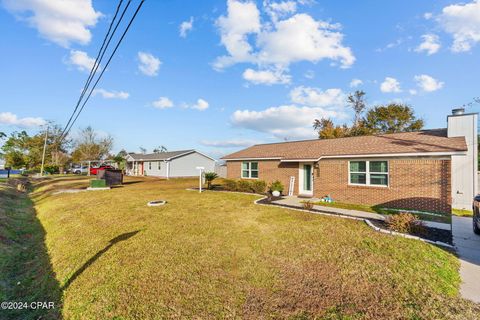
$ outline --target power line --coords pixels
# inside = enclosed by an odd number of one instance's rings
[[[105,66],[102,70],[99,76],[95,82],[89,93],[87,97],[83,103],[79,111],[72,122],[70,126],[66,132],[61,138],[62,139],[67,136],[69,132],[80,115],[89,99],[90,98],[93,91],[102,77],[104,73],[116,52],[121,43],[138,13],[142,6],[145,0],[141,0],[141,1],[123,33],[114,49],[109,58]]]
[[[82,100],[87,90],[89,85],[95,74],[98,68],[103,57],[102,51],[105,52],[107,48],[110,41],[106,42],[117,16],[123,0],[120,0],[113,18],[110,24],[107,32],[104,38],[100,49],[95,60],[94,64],[91,69],[81,94],[71,115],[65,127],[62,131],[61,135],[62,137],[66,129],[70,123]],[[117,24],[117,28],[121,20],[126,9],[130,3],[130,0]],[[116,27],[110,38],[115,34]]]

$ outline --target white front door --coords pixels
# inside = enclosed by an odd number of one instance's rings
[[[313,196],[313,164],[311,163],[300,163],[299,170],[299,194],[302,195]]]

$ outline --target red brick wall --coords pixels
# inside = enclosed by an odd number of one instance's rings
[[[319,198],[329,194],[336,201],[355,204],[378,205],[382,207],[423,210],[451,213],[451,164],[450,160],[431,159],[413,159],[389,159],[389,187],[354,186],[348,185],[348,160],[329,159],[321,160],[314,169],[314,196]],[[298,194],[298,163],[281,163],[277,161],[263,160],[259,162],[259,179],[269,182],[279,179],[288,191],[290,176],[295,176],[295,189],[294,194]],[[227,161],[227,178],[234,179],[241,178],[241,161]]]
[[[275,180],[279,180],[283,184],[285,189],[283,193],[288,193],[288,190],[290,182],[290,177],[293,176],[295,177],[295,187],[294,194],[298,194],[298,189],[297,185],[298,181],[298,163],[288,163],[272,160],[258,160],[259,171],[259,175],[258,179],[266,181],[268,184]],[[241,167],[242,161],[227,161],[227,178],[232,179],[241,179]]]
[[[348,160],[325,159],[320,161],[319,165],[314,174],[314,189],[316,198],[329,194],[335,201],[358,204],[377,205],[384,207],[433,211],[451,213],[451,197],[450,160],[422,159],[389,159],[389,187],[356,186],[348,185]]]

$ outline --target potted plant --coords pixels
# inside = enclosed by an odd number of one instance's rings
[[[269,187],[269,190],[274,197],[279,197],[282,193],[284,189],[284,187],[282,183],[278,180],[277,180],[273,182],[272,182]]]

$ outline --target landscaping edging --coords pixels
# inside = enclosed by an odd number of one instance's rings
[[[232,193],[262,196],[262,198],[255,200],[254,204],[262,206],[274,206],[291,210],[328,216],[354,220],[361,221],[365,222],[369,227],[378,232],[395,236],[398,236],[409,239],[418,240],[427,243],[440,246],[451,249],[455,249],[454,245],[439,241],[434,241],[417,236],[401,233],[381,228],[374,225],[369,219],[350,216],[328,212],[317,210],[316,211],[297,208],[290,206],[276,204],[272,203],[267,204],[259,202],[269,198],[264,195],[254,193],[238,192],[234,191],[212,190],[208,190],[208,191],[228,193]],[[185,190],[192,191],[199,191],[198,189],[188,188]]]

